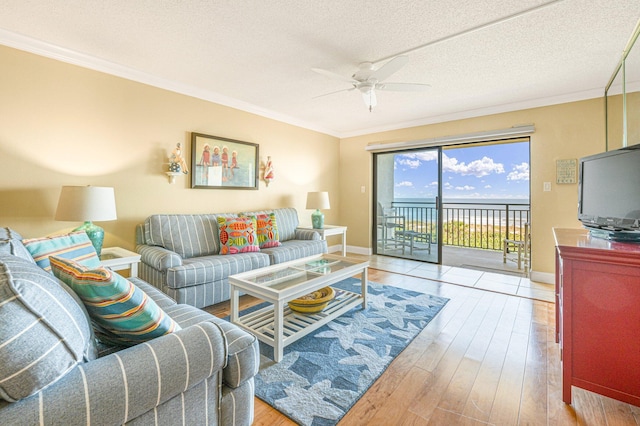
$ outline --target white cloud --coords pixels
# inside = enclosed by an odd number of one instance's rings
[[[460,162],[455,158],[451,158],[443,154],[443,172],[449,172],[464,175],[473,175],[477,177],[482,177],[494,173],[498,174],[505,173],[504,167],[502,163],[496,163],[490,158],[485,156],[479,160],[475,160],[467,164],[464,162]]]
[[[403,158],[401,157],[396,159],[397,164],[402,166],[406,166],[413,169],[418,168],[420,165],[420,161],[416,159],[417,160],[413,160],[408,158]]]
[[[418,159],[422,161],[433,161],[437,160],[437,151],[421,151],[423,152],[418,152],[405,154],[403,155],[410,158],[414,158]]]
[[[529,164],[525,162],[514,166],[512,171],[507,175],[507,180],[514,181],[518,181],[522,180],[527,181],[529,180]]]
[[[488,184],[484,186],[485,189],[489,189],[493,187],[492,186]]]
[[[475,187],[467,185],[463,186],[456,186],[455,189],[457,190],[466,191],[475,189]]]
[[[424,152],[419,152],[403,154],[396,157],[395,164],[405,166],[414,169],[420,167],[421,163],[431,161],[437,160],[437,152],[431,151]]]
[[[399,187],[413,187],[413,183],[409,181],[401,181],[403,182],[399,182],[394,186]]]
[[[453,187],[453,185],[451,183],[447,182],[445,182],[443,186],[444,186],[445,189],[452,189]]]
[[[438,182],[436,181],[434,181],[430,183],[429,186],[437,186],[438,184]]]

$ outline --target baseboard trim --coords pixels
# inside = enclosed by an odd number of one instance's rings
[[[373,253],[371,248],[354,246],[347,245],[347,252],[362,255],[372,255]]]
[[[535,271],[531,271],[530,274],[530,280],[533,281],[548,284],[555,284],[555,275],[552,273],[539,272]]]

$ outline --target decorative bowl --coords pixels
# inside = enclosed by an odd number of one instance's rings
[[[335,293],[332,287],[328,286],[306,295],[288,302],[288,304],[291,310],[302,313],[316,313],[320,312],[327,307],[328,303],[335,297]]]

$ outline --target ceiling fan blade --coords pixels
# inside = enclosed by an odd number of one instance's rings
[[[336,91],[331,92],[316,96],[315,96],[311,99],[314,99],[330,95],[338,93],[347,91],[351,91],[355,89],[355,87],[350,87],[352,88],[344,89],[343,89]]]
[[[425,91],[431,88],[430,84],[408,83],[380,83],[376,85],[376,89],[391,91]]]
[[[358,82],[349,76],[345,76],[326,70],[319,68],[312,68],[312,72],[313,71],[320,74],[335,80],[344,81],[350,83],[356,83]]]
[[[399,70],[407,64],[409,60],[408,56],[397,56],[389,61],[371,74],[370,78],[374,78],[378,81],[382,81],[390,76]]]

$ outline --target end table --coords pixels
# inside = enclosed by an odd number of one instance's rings
[[[342,256],[346,258],[346,240],[347,226],[325,225],[323,226],[325,227],[318,229],[311,226],[300,226],[296,229],[307,230],[311,230],[315,231],[319,233],[322,239],[326,240],[326,236],[338,235],[342,234]]]
[[[137,277],[138,263],[140,262],[141,254],[133,252],[120,247],[109,247],[102,249],[100,259],[101,265],[114,271],[126,269],[130,269],[130,277]]]

